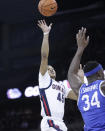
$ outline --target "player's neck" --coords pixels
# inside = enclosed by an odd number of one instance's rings
[[[55,77],[50,77],[54,80],[55,80]]]

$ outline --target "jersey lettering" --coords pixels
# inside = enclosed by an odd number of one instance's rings
[[[82,101],[84,101],[85,105],[83,108],[84,111],[88,111],[89,110],[91,106],[97,106],[97,108],[100,108],[100,101],[98,99],[98,92],[96,90],[92,96],[91,100],[89,102],[89,95],[86,95],[86,94],[82,96]]]
[[[57,100],[58,100],[63,103],[64,103],[64,95],[62,93],[58,93]]]

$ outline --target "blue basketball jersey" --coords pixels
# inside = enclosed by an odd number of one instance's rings
[[[98,80],[88,85],[84,84],[81,87],[79,91],[78,103],[78,107],[81,113],[82,117],[84,121],[84,131],[105,131],[105,96],[102,92],[101,90],[101,86],[99,85],[101,85],[103,81],[102,80]]]

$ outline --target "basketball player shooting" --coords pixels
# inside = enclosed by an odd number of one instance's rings
[[[80,63],[81,58],[83,53],[89,42],[89,37],[86,37],[86,28],[81,28],[78,33],[76,38],[78,47],[75,55],[70,65],[70,67],[68,73],[68,79],[70,83],[71,87],[77,96],[78,98],[78,104],[77,104],[83,118],[84,122],[84,131],[105,131],[105,85],[104,74],[103,69],[101,64],[100,64],[96,61],[91,61],[87,62],[83,69],[88,81],[88,84],[82,84],[79,78],[78,77],[78,70]]]
[[[68,87],[63,84],[62,82],[58,82],[55,80],[56,76],[56,73],[53,67],[49,65],[48,65],[49,47],[49,35],[52,25],[51,23],[49,26],[48,26],[45,21],[46,20],[40,20],[39,22],[38,20],[38,25],[43,32],[43,39],[41,49],[41,61],[39,75],[39,88],[41,103],[41,114],[43,118],[41,122],[41,131],[67,131],[67,128],[63,121],[64,112],[65,98],[68,98],[77,100],[77,98],[69,86]]]

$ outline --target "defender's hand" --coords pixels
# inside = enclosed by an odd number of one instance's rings
[[[45,21],[46,20],[39,20],[37,25],[40,27],[44,34],[45,33],[49,33],[51,29],[52,23],[48,26]]]
[[[82,27],[76,35],[76,37],[78,48],[82,48],[82,49],[86,48],[89,42],[89,36],[86,37],[86,28],[84,28]]]
[[[80,67],[77,74],[83,83],[84,83],[84,72],[82,68],[82,65],[80,63]]]

